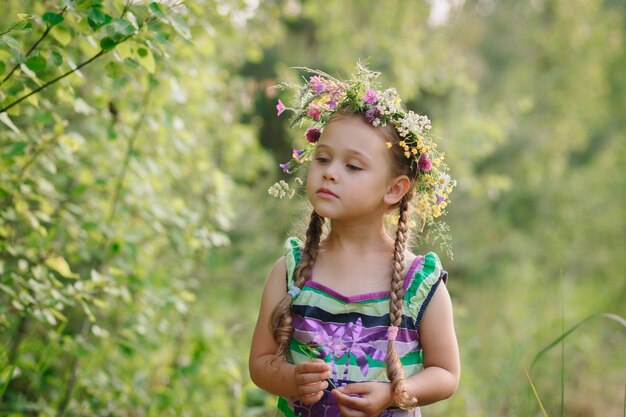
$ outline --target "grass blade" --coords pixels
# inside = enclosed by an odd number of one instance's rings
[[[531,372],[533,368],[542,356],[558,344],[572,333],[579,327],[586,322],[598,318],[603,318],[612,320],[620,324],[626,329],[626,319],[618,315],[610,313],[597,313],[589,316],[580,321],[556,338],[540,351],[536,354],[531,364],[530,368]]]
[[[537,391],[535,387],[527,370],[525,368],[524,371],[529,382],[536,399],[539,405],[541,411],[544,417],[548,417],[548,415],[541,401]]]

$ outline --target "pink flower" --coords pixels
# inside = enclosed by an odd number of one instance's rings
[[[365,92],[364,101],[369,104],[373,104],[377,102],[378,101],[377,92],[374,90],[368,90]]]
[[[306,132],[306,138],[308,142],[312,143],[316,143],[319,139],[321,134],[321,130],[317,128],[308,128]]]
[[[418,161],[418,166],[419,168],[422,172],[426,172],[430,170],[432,166],[432,164],[429,158],[427,153],[423,153],[420,157]]]
[[[320,107],[314,104],[312,104],[309,108],[308,113],[307,111],[307,116],[311,117],[313,120],[318,121],[320,118],[322,112]]]
[[[278,103],[276,106],[277,112],[277,116],[279,116],[284,112],[285,108],[285,107],[281,100],[279,98]]]
[[[310,77],[309,81],[311,86],[316,93],[320,93],[324,91],[326,80],[320,76],[315,75],[317,76],[314,76]]]

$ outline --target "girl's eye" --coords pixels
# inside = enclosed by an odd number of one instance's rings
[[[362,168],[351,164],[347,164],[346,167],[350,170],[354,171],[358,171],[362,170]]]
[[[319,156],[315,158],[316,161],[321,164],[325,164],[329,162],[329,158]]]

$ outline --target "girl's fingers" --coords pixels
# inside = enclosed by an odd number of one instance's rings
[[[320,359],[314,359],[314,360],[303,362],[296,364],[296,373],[318,373],[323,372],[330,371],[330,367],[327,363]]]
[[[362,400],[360,397],[356,397],[350,396],[344,393],[339,390],[333,390],[332,392],[339,405],[344,407],[348,409],[353,408],[357,409],[360,408]]]
[[[299,396],[299,398],[300,402],[306,405],[310,405],[314,404],[319,401],[322,397],[323,396],[323,392],[317,392],[319,393],[303,396]]]
[[[328,383],[325,379],[321,381],[304,385],[298,385],[297,389],[298,391],[298,396],[305,396],[317,394],[321,395],[324,390],[328,387]]]
[[[319,382],[325,380],[330,377],[330,372],[323,372],[321,373],[296,373],[295,376],[296,383],[299,385],[303,385],[308,384]]]

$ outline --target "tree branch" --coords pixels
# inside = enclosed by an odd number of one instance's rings
[[[48,35],[51,30],[53,26],[49,24],[46,29],[42,35],[31,47],[25,55],[26,58],[31,54],[44,38]],[[5,77],[0,83],[1,86],[6,80],[7,81],[17,69],[21,63],[18,62]],[[68,6],[65,6],[59,14],[62,15],[66,12]],[[12,28],[8,30],[10,31],[12,29]]]
[[[59,405],[57,412],[57,417],[63,417],[66,409],[68,405],[71,398],[72,392],[77,380],[77,374],[79,359],[79,355],[75,354],[72,360],[70,375],[67,384],[64,396]],[[81,331],[81,335],[85,340],[89,333],[91,326],[89,318],[85,318],[82,324]]]
[[[41,91],[51,85],[57,82],[71,74],[105,54],[111,50],[100,50],[96,55],[78,65],[77,67],[67,72],[52,80],[47,82],[41,86],[4,107],[5,108],[0,108],[0,113],[5,112],[9,109],[18,104],[29,97]]]
[[[110,49],[102,49],[95,55],[86,61],[85,61],[80,64],[75,68],[67,72],[52,80],[47,82],[41,86],[4,107],[5,108],[0,108],[0,113],[5,112],[9,109],[18,104],[29,97],[41,91],[51,85],[59,81],[67,76],[71,74],[100,57],[104,55],[115,48]],[[140,31],[138,30],[130,35],[124,38],[116,44],[116,46],[126,41],[137,34]],[[156,17],[152,16],[143,23],[142,26],[148,25],[157,19]]]

